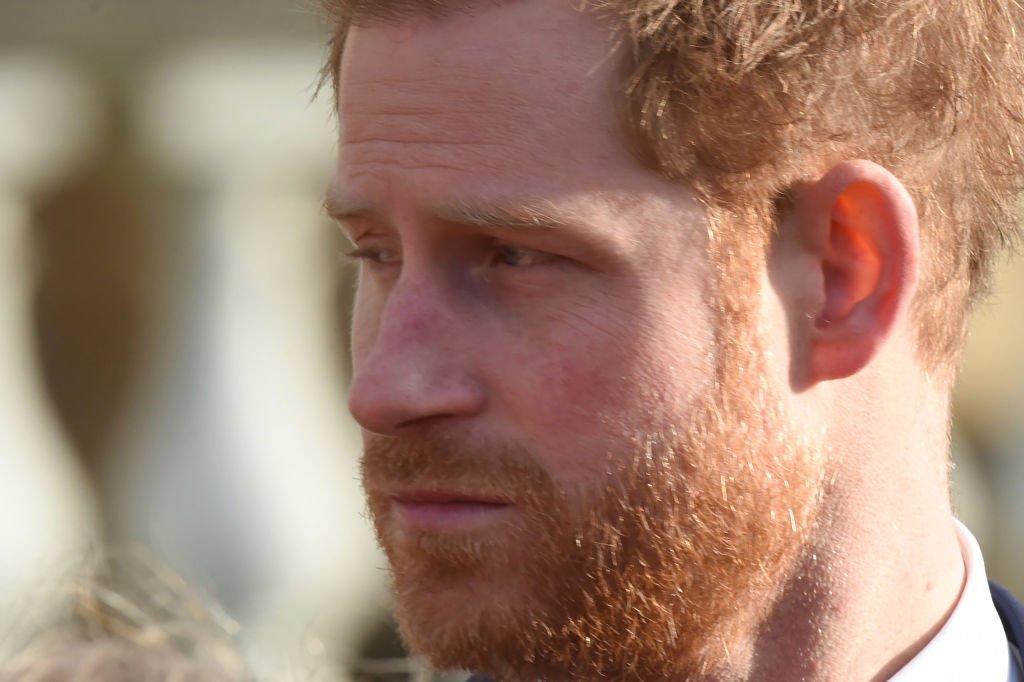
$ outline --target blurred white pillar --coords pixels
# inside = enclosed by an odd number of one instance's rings
[[[53,414],[39,376],[31,313],[34,265],[30,219],[32,196],[64,178],[88,152],[96,131],[98,108],[86,81],[68,65],[50,55],[0,53],[0,483],[0,662],[62,606],[64,584],[81,566],[87,550],[98,538],[95,499],[70,447]]]
[[[167,237],[166,303],[135,415],[111,464],[118,517],[126,521],[122,536],[146,541],[193,576],[201,577],[239,620],[258,672],[276,679],[314,679],[317,674],[338,674],[324,666],[351,655],[386,605],[383,567],[363,507],[357,469],[360,440],[345,406],[339,343],[332,307],[336,261],[319,208],[335,151],[328,105],[309,103],[319,50],[202,49],[169,58],[149,76],[138,112],[144,140],[156,163],[177,183],[188,205]]]

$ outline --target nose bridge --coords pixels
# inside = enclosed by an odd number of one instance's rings
[[[374,343],[374,352],[404,356],[411,362],[418,355],[433,355],[449,345],[448,334],[454,332],[458,322],[453,300],[439,274],[410,262],[403,271],[388,293],[380,311]]]
[[[437,278],[409,268],[398,278],[375,313],[374,330],[357,345],[354,361],[355,372],[350,393],[350,408],[356,419],[368,430],[380,433],[392,433],[406,425],[426,419],[468,415],[480,407],[480,386],[475,383],[469,356],[460,351],[459,335],[466,331],[450,296]],[[354,328],[357,337],[370,330]]]

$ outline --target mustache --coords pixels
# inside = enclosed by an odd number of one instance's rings
[[[521,500],[525,497],[545,496],[550,498],[559,489],[551,475],[529,449],[521,445],[484,439],[471,443],[459,439],[428,434],[413,436],[391,437],[365,433],[361,465],[361,472],[364,488],[369,492],[393,486],[415,486],[428,489],[466,486],[478,493],[498,494]]]

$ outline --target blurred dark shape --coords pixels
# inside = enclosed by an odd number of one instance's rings
[[[113,122],[100,146],[104,152],[70,180],[42,199],[38,204],[34,224],[39,252],[36,315],[39,348],[43,377],[57,415],[90,473],[95,477],[97,461],[106,448],[137,369],[137,358],[141,350],[149,280],[146,273],[152,269],[148,243],[149,233],[147,185],[126,133],[129,126],[118,123],[123,115],[115,106],[109,117]]]

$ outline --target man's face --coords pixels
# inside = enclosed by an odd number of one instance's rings
[[[373,519],[394,573],[399,622],[410,647],[439,667],[470,667],[500,673],[503,679],[572,674],[650,680],[711,670],[722,664],[731,645],[756,625],[800,548],[811,517],[820,464],[816,445],[799,446],[778,411],[775,369],[767,374],[756,320],[761,263],[740,258],[711,231],[692,194],[637,162],[627,145],[616,110],[622,57],[608,29],[572,4],[527,0],[442,19],[353,29],[347,41],[340,84],[341,134],[337,180],[330,201],[362,258],[353,329],[352,412],[365,429],[364,482]],[[744,290],[743,296],[724,296],[721,282]]]

